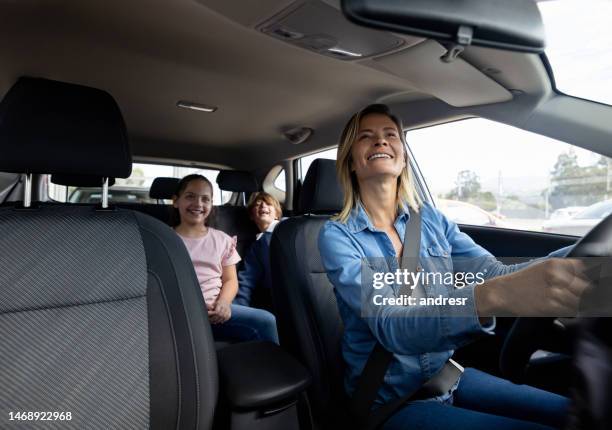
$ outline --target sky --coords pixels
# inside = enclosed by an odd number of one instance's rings
[[[558,89],[568,94],[605,103],[612,104],[612,30],[610,23],[612,16],[612,0],[557,0],[538,3],[544,21],[546,37],[546,54],[552,66]]]
[[[407,141],[421,170],[433,194],[446,193],[454,186],[459,170],[472,170],[478,174],[484,190],[498,192],[498,177],[502,176],[502,189],[507,193],[539,194],[546,186],[551,172],[560,153],[568,152],[572,146],[566,143],[513,127],[481,118],[475,118],[407,132]],[[597,161],[600,156],[575,146],[572,148],[577,155],[579,164],[586,165]]]

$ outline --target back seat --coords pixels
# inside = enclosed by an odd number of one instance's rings
[[[154,179],[149,192],[150,198],[157,200],[159,203],[124,203],[116,204],[117,207],[134,210],[145,213],[159,220],[168,225],[170,224],[170,216],[172,212],[172,206],[161,203],[159,202],[163,200],[170,200],[175,193],[179,182],[179,178],[165,177],[158,177]]]
[[[240,256],[243,258],[259,232],[255,224],[250,218],[247,208],[244,206],[227,205],[215,206],[215,215],[210,224],[212,227],[220,230],[231,236],[237,236],[237,250]],[[258,184],[253,174],[249,172],[241,171],[221,170],[216,181],[220,189],[225,191],[245,193],[245,196],[258,191]],[[242,264],[237,267],[240,268]]]
[[[225,205],[215,206],[215,213],[210,226],[220,230],[231,236],[237,236],[237,252],[243,258],[259,232],[255,224],[250,218],[247,208],[243,206]],[[250,172],[223,170],[218,174],[217,183],[221,190],[248,194],[258,191],[258,185],[256,179]],[[114,205],[120,208],[133,210],[147,214],[169,225],[173,206],[160,203],[119,203]],[[158,177],[153,181],[148,195],[159,202],[163,200],[170,200],[175,193],[179,182],[179,178],[165,177]],[[71,186],[101,186],[101,178],[90,177],[81,175],[53,175],[51,181],[56,184]],[[108,181],[110,186],[114,180]],[[240,262],[238,268],[242,267]]]

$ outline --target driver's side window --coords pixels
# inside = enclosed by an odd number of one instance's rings
[[[454,122],[406,132],[407,141],[438,208],[454,221],[460,224],[478,225],[582,236],[612,210],[612,159],[578,147],[543,136],[496,122],[478,118]]]

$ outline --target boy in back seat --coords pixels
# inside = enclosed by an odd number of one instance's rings
[[[271,276],[269,248],[272,233],[282,216],[282,209],[279,201],[271,195],[265,192],[259,192],[250,198],[248,206],[249,216],[257,226],[260,232],[256,240],[248,250],[244,261],[244,265],[238,276],[239,290],[234,302],[244,306],[258,305],[271,309],[271,289],[272,281]],[[252,300],[255,295],[259,300]],[[256,301],[259,303],[251,303]]]

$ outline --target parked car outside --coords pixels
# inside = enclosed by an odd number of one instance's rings
[[[550,220],[543,225],[543,231],[552,233],[582,236],[589,231],[603,219],[612,212],[612,199],[597,203],[586,208],[582,211],[568,219]]]
[[[556,220],[567,219],[571,218],[576,215],[582,211],[587,207],[584,206],[568,206],[570,207],[561,208],[553,211],[550,217],[550,220]]]
[[[458,224],[463,224],[489,226],[506,227],[506,226],[500,217],[477,206],[469,203],[455,200],[443,199],[437,199],[437,207],[451,220]]]
[[[110,187],[108,196],[109,202],[118,203],[156,203],[156,200],[149,197],[149,188],[144,188],[124,187],[118,186],[116,187]],[[80,188],[76,188],[70,195],[68,199],[69,203],[92,203],[96,204],[101,202],[102,194],[101,188],[88,188],[82,187]]]

